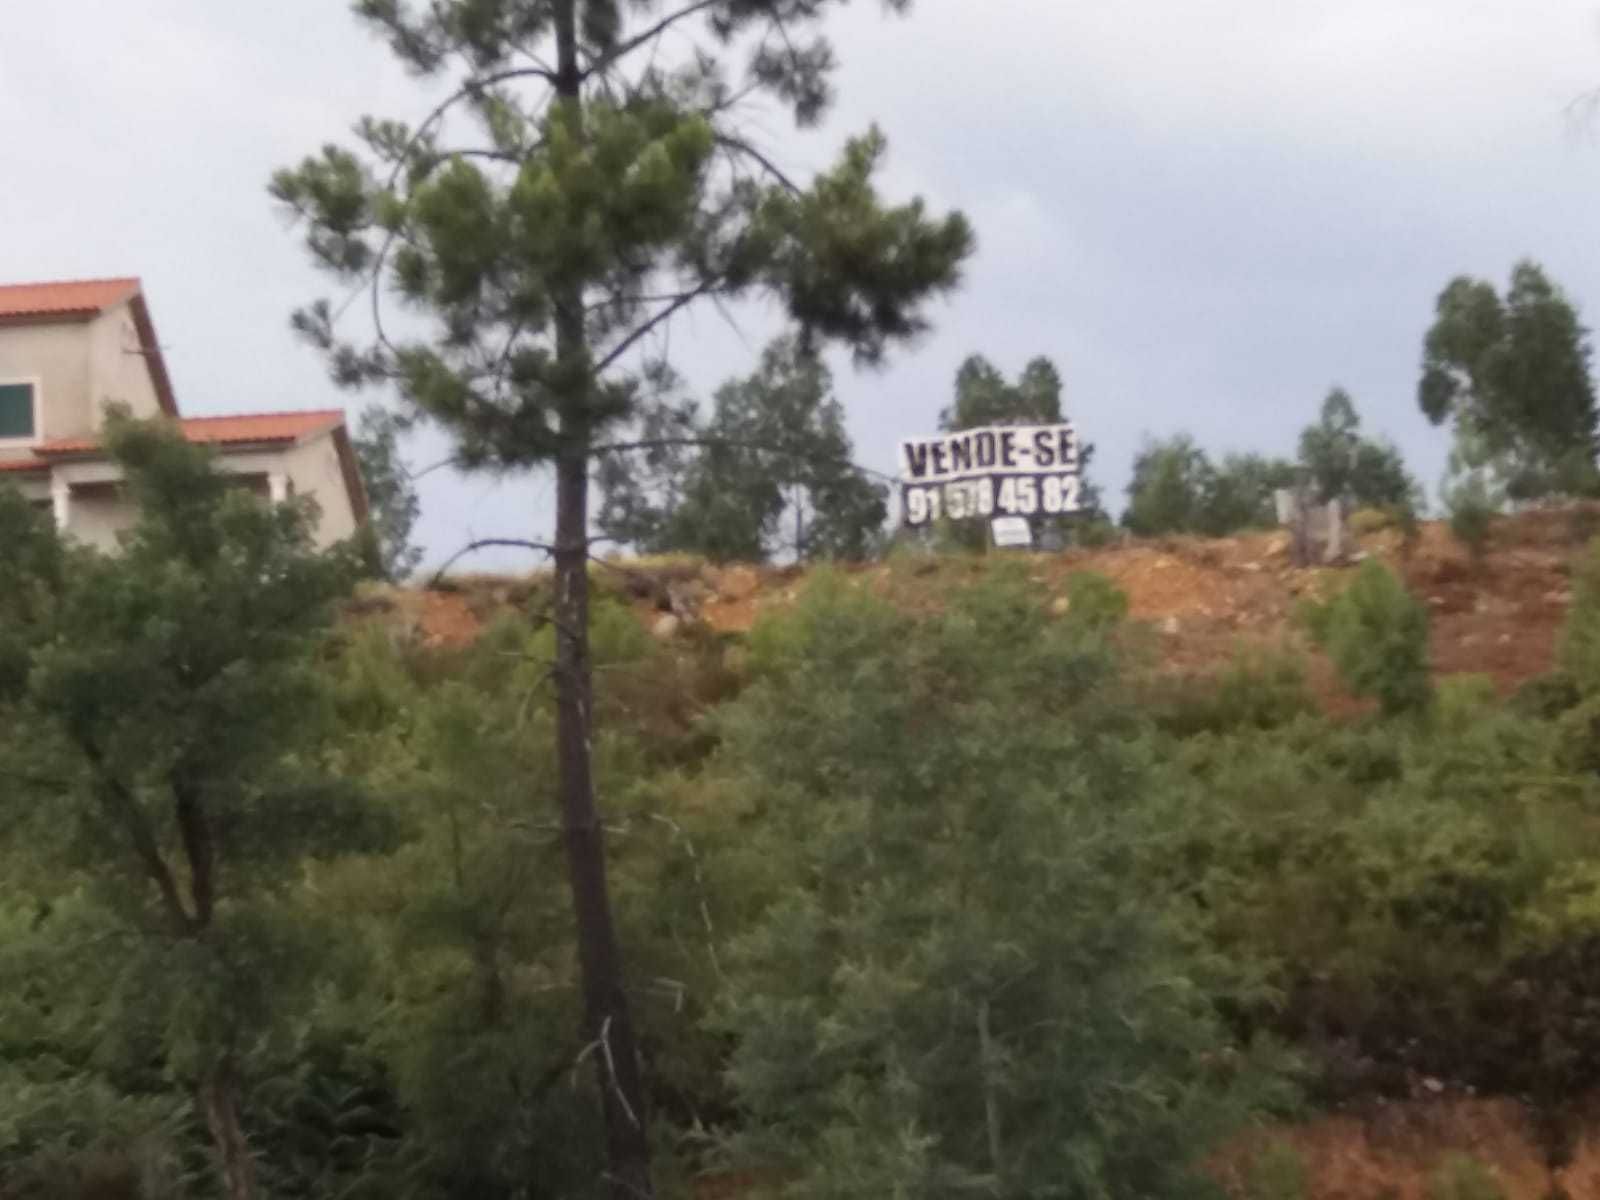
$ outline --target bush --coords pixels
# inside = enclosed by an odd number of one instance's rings
[[[1590,697],[1600,694],[1600,540],[1592,543],[1575,569],[1573,599],[1563,631],[1558,651],[1560,666],[1581,696]]]
[[[1375,698],[1386,716],[1425,708],[1431,699],[1427,611],[1392,572],[1375,560],[1367,561],[1347,589],[1325,605],[1307,610],[1306,622],[1315,641],[1326,650],[1347,686],[1354,695]]]
[[[1246,1200],[1306,1200],[1308,1193],[1307,1171],[1301,1155],[1287,1142],[1275,1140],[1252,1160],[1246,1174],[1244,1196]]]
[[[1128,595],[1106,576],[1091,571],[1074,571],[1066,579],[1066,594],[1069,614],[1074,621],[1087,628],[1103,631],[1115,627],[1126,618],[1129,608]]]
[[[1247,729],[1271,730],[1314,712],[1316,706],[1307,686],[1304,665],[1300,658],[1288,652],[1252,648],[1239,652],[1227,668],[1218,674],[1190,676],[1178,680],[1162,679],[1158,691],[1148,702],[1155,723],[1178,738],[1206,733],[1218,734]]]
[[[1582,698],[1576,683],[1570,675],[1559,669],[1536,677],[1523,684],[1513,693],[1508,702],[1510,710],[1523,717],[1536,720],[1552,720],[1576,707]]]
[[[1491,1172],[1475,1159],[1459,1154],[1450,1156],[1429,1176],[1429,1200],[1504,1200],[1505,1194]]]
[[[1488,487],[1479,474],[1472,474],[1456,485],[1446,490],[1444,498],[1451,532],[1469,551],[1475,561],[1481,561],[1487,551],[1493,522],[1499,508]]]
[[[1143,877],[1143,848],[1166,831],[1174,806],[1156,803],[1159,780],[1118,697],[1115,657],[1102,639],[1072,620],[1052,621],[1022,572],[991,572],[933,616],[909,617],[857,592],[813,586],[795,609],[762,623],[757,681],[716,718],[724,740],[713,766],[753,817],[727,830],[718,870],[746,869],[765,889],[722,961],[727,978],[711,1028],[731,1046],[727,1076],[747,1117],[737,1165],[786,1175],[804,1195],[1195,1196],[1194,1169],[1236,1121],[1277,1088],[1276,1075],[1219,1020],[1218,1005],[1254,992],[1253,980],[1202,950],[1183,902]],[[1075,585],[1098,601],[1113,593],[1089,575]]]
[[[1349,532],[1358,536],[1375,533],[1392,527],[1395,523],[1394,514],[1386,509],[1369,507],[1358,509],[1350,514],[1346,523]]]

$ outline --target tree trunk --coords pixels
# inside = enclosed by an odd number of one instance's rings
[[[199,1091],[209,1131],[219,1156],[227,1200],[255,1200],[257,1193],[255,1164],[240,1122],[237,1083],[230,1063],[224,1059],[214,1064],[201,1081]]]
[[[616,1200],[637,1200],[653,1196],[644,1097],[637,1048],[623,982],[608,889],[603,834],[594,795],[592,773],[592,672],[589,647],[588,500],[590,434],[587,417],[590,382],[581,286],[573,285],[556,297],[557,359],[568,395],[562,409],[562,448],[556,464],[555,596],[557,748],[562,827],[576,925],[584,1005],[584,1035],[598,1073],[606,1135],[608,1193]],[[557,93],[567,118],[581,136],[581,88],[576,31],[576,0],[562,0],[556,5]]]

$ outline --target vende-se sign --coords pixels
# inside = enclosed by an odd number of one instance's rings
[[[902,513],[906,525],[916,527],[944,518],[955,520],[1001,515],[1022,517],[1076,513],[1081,508],[1080,448],[1072,423],[1033,426],[1015,425],[987,427],[901,442]]]

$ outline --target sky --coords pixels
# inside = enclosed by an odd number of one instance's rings
[[[792,175],[825,166],[843,138],[876,122],[891,141],[884,193],[967,213],[979,240],[958,295],[930,307],[934,330],[869,373],[838,361],[836,384],[862,464],[892,472],[899,439],[932,432],[960,361],[981,352],[1010,374],[1038,354],[1052,358],[1065,378],[1067,413],[1098,449],[1096,476],[1115,500],[1144,436],[1188,430],[1207,450],[1288,453],[1333,384],[1352,391],[1368,431],[1392,437],[1430,490],[1442,474],[1449,436],[1422,419],[1414,401],[1422,339],[1438,292],[1459,273],[1504,283],[1518,258],[1539,260],[1593,324],[1600,309],[1600,124],[1573,112],[1573,102],[1600,84],[1600,7],[1591,0],[1016,0],[918,0],[907,18],[888,18],[872,0],[856,0],[831,19],[840,98],[822,129],[798,136],[775,116],[761,122],[763,143]],[[345,405],[354,415],[368,399],[335,389],[318,354],[289,333],[289,312],[330,290],[265,192],[269,173],[335,141],[364,113],[416,120],[430,96],[337,1],[58,0],[9,10],[0,49],[0,139],[9,163],[0,197],[0,281],[141,275],[182,409],[190,415]],[[476,537],[535,537],[549,531],[552,490],[547,477],[463,478],[445,468],[423,478],[420,538],[432,563]],[[762,313],[687,316],[672,333],[675,362],[699,394],[753,368],[770,328]],[[406,448],[416,470],[449,456],[443,434],[423,433]]]

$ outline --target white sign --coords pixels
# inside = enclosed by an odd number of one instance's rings
[[[1027,548],[1032,546],[1032,536],[1030,524],[1024,516],[1000,516],[992,519],[991,524],[994,545],[999,548]]]
[[[902,513],[906,525],[916,527],[938,520],[1068,514],[1081,510],[1080,449],[1076,431],[1070,423],[1036,426],[992,426],[901,442]]]

